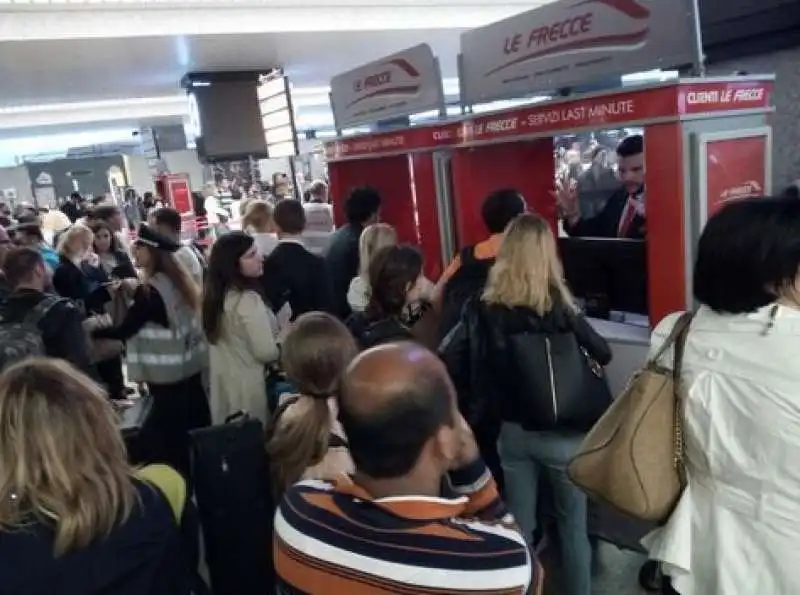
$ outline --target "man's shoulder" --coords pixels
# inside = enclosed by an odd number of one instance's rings
[[[523,593],[530,582],[530,562],[524,541],[517,531],[495,524],[457,517],[463,506],[460,500],[430,502],[431,498],[420,498],[418,512],[413,511],[414,503],[407,499],[401,505],[390,501],[370,503],[365,495],[351,486],[320,481],[306,481],[297,484],[286,492],[276,518],[275,529],[279,545],[278,560],[282,560],[282,551],[290,550],[313,563],[323,561],[332,566],[346,566],[350,572],[367,577],[376,575],[375,568],[384,568],[383,579],[404,592],[410,583],[425,590],[446,588],[453,593],[469,592],[478,580],[491,592]],[[419,521],[431,515],[431,506],[443,508],[425,523]],[[471,559],[469,570],[464,568],[464,558]],[[414,555],[409,554],[403,546],[413,549]]]
[[[334,496],[336,487],[334,483],[328,481],[311,479],[298,482],[287,489],[283,494],[279,508],[279,512],[284,513],[288,510],[295,510],[299,504],[310,516],[331,514],[331,508],[325,504]],[[286,520],[291,524],[291,518]]]

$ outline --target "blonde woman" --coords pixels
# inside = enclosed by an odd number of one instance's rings
[[[467,306],[462,320],[440,346],[441,353],[456,384],[463,413],[473,427],[483,453],[496,475],[504,475],[506,501],[529,541],[536,529],[537,481],[540,474],[545,474],[554,493],[565,581],[564,592],[568,595],[591,595],[591,548],[587,532],[587,498],[566,476],[566,466],[607,401],[591,391],[598,385],[580,373],[592,374],[597,365],[606,365],[612,357],[608,345],[579,313],[563,278],[563,269],[557,253],[556,242],[547,222],[538,215],[522,214],[512,221],[507,229],[481,298]]]
[[[399,245],[396,231],[392,226],[385,223],[376,223],[366,227],[361,234],[359,241],[359,274],[351,280],[347,296],[348,304],[353,312],[364,312],[370,300],[369,268],[376,254],[383,248]],[[419,294],[422,299],[428,300],[433,290],[433,284],[426,278],[422,276],[419,287]]]
[[[79,224],[75,224],[63,233],[59,239],[57,249],[59,256],[59,264],[55,269],[53,275],[53,285],[56,292],[63,297],[71,299],[77,302],[89,312],[102,312],[104,302],[108,300],[109,296],[92,295],[93,291],[98,288],[101,283],[108,280],[106,275],[99,267],[99,259],[93,251],[93,245],[94,235],[90,228]]]
[[[242,230],[252,236],[258,249],[262,256],[266,257],[278,246],[278,239],[273,219],[273,208],[271,204],[264,200],[257,199],[249,200],[244,212],[242,219]]]
[[[177,526],[186,498],[186,485],[177,473],[165,466],[148,467],[136,474],[127,462],[124,444],[116,425],[115,415],[99,385],[61,359],[27,359],[5,370],[0,377],[0,563],[0,584],[4,595],[18,595],[126,593],[132,595],[188,595],[189,589]]]
[[[189,478],[189,431],[210,424],[210,414],[203,376],[208,368],[208,349],[200,322],[200,289],[175,256],[181,245],[144,224],[139,229],[133,251],[136,264],[142,272],[142,282],[134,292],[133,301],[124,318],[117,326],[95,329],[92,334],[95,339],[112,339],[126,342],[127,377],[133,382],[146,383],[152,399],[150,423],[154,439],[152,459],[169,464]]]

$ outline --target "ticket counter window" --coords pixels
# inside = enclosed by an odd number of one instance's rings
[[[644,140],[640,130],[615,130],[589,133],[580,136],[564,137],[555,140],[557,204],[560,216],[559,243],[568,283],[590,317],[648,326],[648,309],[647,290]]]

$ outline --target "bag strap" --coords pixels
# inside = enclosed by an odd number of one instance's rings
[[[677,322],[670,335],[674,344],[672,373],[673,371],[673,378],[676,388],[680,382],[683,363],[683,356],[691,322],[693,317],[692,312],[685,312]],[[664,346],[659,351],[663,355]]]
[[[25,316],[23,320],[24,324],[37,325],[46,316],[53,306],[60,302],[67,300],[59,296],[55,296],[51,295],[46,297],[42,300],[29,312]]]
[[[677,341],[680,335],[686,333],[692,319],[693,315],[691,312],[684,312],[679,318],[674,325],[668,336],[650,360],[651,363],[657,362],[663,355],[673,344],[677,345]],[[682,354],[683,348],[681,345],[680,349]],[[685,335],[683,339],[685,342]]]
[[[475,255],[475,251],[474,246],[467,246],[461,250],[461,263],[462,265],[466,264],[470,264],[476,261]]]
[[[683,416],[684,412],[684,402],[681,376],[682,372],[685,347],[693,314],[687,311],[679,318],[665,344],[674,343],[672,373],[675,409],[674,414],[673,439],[674,443],[673,464],[678,474],[679,479],[682,486],[686,486],[685,451],[685,442]],[[658,350],[663,354],[664,348]]]

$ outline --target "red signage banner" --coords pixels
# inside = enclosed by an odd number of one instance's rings
[[[326,158],[331,161],[396,153],[431,150],[547,134],[559,134],[587,127],[602,128],[617,125],[639,125],[656,120],[678,119],[682,116],[755,108],[769,109],[771,103],[773,83],[768,80],[737,82],[689,82],[657,87],[633,89],[593,97],[547,102],[485,115],[471,116],[458,121],[336,140],[325,144]]]
[[[737,138],[709,139],[704,141],[705,151],[703,166],[705,167],[705,204],[706,218],[710,217],[718,211],[728,202],[740,199],[764,195],[767,190],[770,172],[768,171],[769,139],[768,133],[749,135]]]
[[[701,82],[684,84],[680,88],[678,96],[678,110],[680,114],[687,115],[749,109],[768,108],[771,104],[773,89],[773,82],[758,80],[742,80],[744,81]]]

